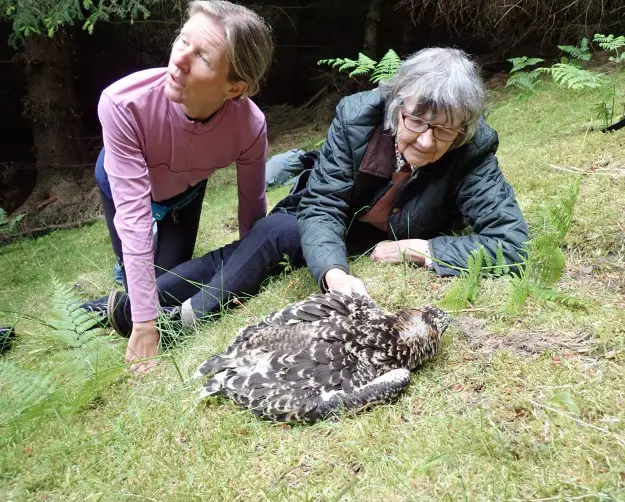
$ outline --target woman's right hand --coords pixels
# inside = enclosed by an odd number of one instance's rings
[[[157,329],[155,320],[143,322],[134,322],[126,353],[126,362],[131,364],[130,370],[141,373],[145,373],[154,369],[158,361],[155,357],[158,355],[159,340],[160,338]]]
[[[347,294],[353,292],[368,296],[368,293],[362,281],[338,268],[332,268],[324,275],[324,280],[328,290],[332,290]]]

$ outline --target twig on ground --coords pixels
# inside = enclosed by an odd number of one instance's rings
[[[598,175],[618,177],[625,177],[625,168],[621,169],[614,169],[598,168],[592,171],[588,171],[581,168],[569,167],[563,167],[551,164],[549,164],[549,167],[558,170],[571,173],[587,175]]]
[[[285,289],[281,302],[281,308],[283,308],[286,296],[287,293],[290,288],[297,282],[297,278],[295,278],[289,283]]]
[[[53,196],[39,203],[34,207],[35,211],[39,211],[46,207],[47,206],[57,201],[59,199],[55,196]]]

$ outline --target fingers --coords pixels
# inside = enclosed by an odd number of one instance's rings
[[[139,329],[134,329],[129,340],[125,357],[126,363],[130,365],[129,369],[133,372],[140,373],[146,373],[154,369],[158,363],[158,358],[159,336],[155,329],[149,329],[143,332]]]

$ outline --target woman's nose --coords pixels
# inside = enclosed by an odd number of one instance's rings
[[[172,54],[172,61],[174,65],[178,67],[182,71],[187,71],[189,66],[191,52],[189,47],[181,49],[175,50]]]
[[[433,134],[433,128],[428,128],[427,130],[419,135],[417,139],[417,142],[421,150],[431,150],[436,148],[436,143]]]

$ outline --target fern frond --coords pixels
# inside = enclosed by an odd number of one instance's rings
[[[576,308],[586,310],[588,307],[588,302],[576,296],[556,291],[552,289],[534,287],[531,292],[535,298],[541,301],[546,301],[560,303],[570,308]]]
[[[591,59],[592,55],[589,48],[588,39],[584,36],[578,46],[562,45],[557,47],[571,57],[577,60],[588,61]]]
[[[341,72],[345,72],[349,71],[349,76],[351,78],[371,73],[375,68],[376,62],[364,54],[359,53],[357,61],[349,58],[322,59],[317,61],[317,65],[327,64]]]
[[[534,66],[539,63],[544,62],[544,59],[540,58],[529,58],[526,56],[521,57],[506,59],[512,64],[512,68],[509,73],[515,73],[526,68],[530,66]]]
[[[601,48],[605,50],[612,51],[618,51],[618,49],[625,47],[625,36],[620,36],[616,37],[612,34],[608,35],[598,34],[594,34],[593,41],[598,43]]]
[[[612,115],[607,103],[605,101],[601,101],[601,103],[598,103],[593,109],[596,118],[601,120],[605,127],[609,126],[611,121],[611,115]]]
[[[520,72],[511,74],[506,83],[506,87],[513,86],[517,87],[523,91],[531,92],[535,91],[536,87],[539,82],[540,77],[539,73],[535,70],[528,72]]]
[[[503,249],[503,245],[501,241],[499,241],[496,251],[495,260],[495,268],[493,272],[495,276],[499,276],[503,275],[508,272],[509,266],[505,257]]]
[[[394,76],[397,72],[401,63],[401,57],[392,49],[389,50],[376,65],[370,80],[374,83],[382,82],[388,80]]]
[[[317,61],[318,65],[326,64],[334,68],[341,67],[345,64],[345,69],[349,69],[353,68],[357,66],[357,61],[352,60],[348,58],[332,58],[330,59],[322,59]]]
[[[551,75],[555,82],[562,86],[566,86],[571,89],[596,88],[603,84],[605,78],[602,74],[581,68],[572,64],[562,63],[557,63],[549,68],[538,68],[537,70]]]
[[[456,313],[465,308],[468,302],[472,302],[476,299],[479,288],[485,253],[484,248],[481,246],[471,253],[467,260],[467,271],[462,273],[460,277],[455,279],[455,281],[445,296],[440,302],[441,306]]]
[[[9,393],[3,393],[0,424],[10,423],[15,419],[20,423],[41,418],[53,411],[57,413],[72,413],[79,410],[100,392],[123,374],[125,367],[119,345],[119,341],[94,326],[97,321],[92,314],[82,310],[79,306],[82,302],[70,287],[54,280],[54,321],[47,325],[52,327],[41,337],[42,354],[48,352],[46,359],[36,368],[24,368],[0,360],[0,379],[2,387],[8,389]]]
[[[519,313],[525,304],[530,294],[531,289],[529,281],[529,277],[524,269],[520,269],[520,273],[518,275],[514,274],[510,280],[510,292],[509,292],[504,310],[508,315],[515,315]]]

